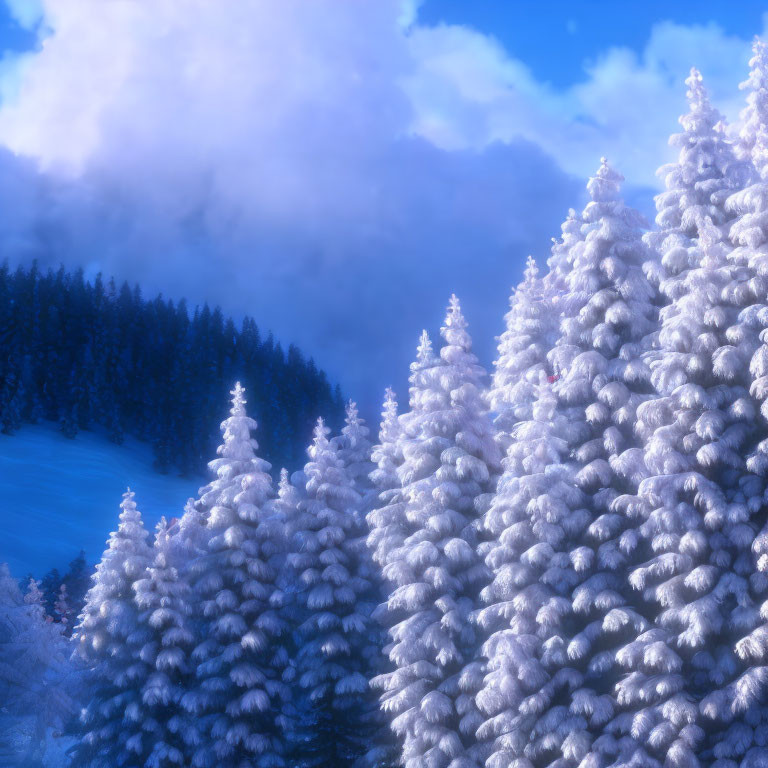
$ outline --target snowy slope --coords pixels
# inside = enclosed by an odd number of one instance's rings
[[[121,447],[96,434],[81,432],[74,441],[64,438],[53,425],[26,426],[14,436],[0,435],[0,562],[8,562],[12,574],[19,579],[31,571],[38,579],[52,566],[64,570],[82,547],[90,565],[94,564],[100,556],[110,531],[116,527],[121,496],[127,485],[136,492],[136,501],[151,531],[161,515],[179,516],[188,497],[195,495],[203,480],[159,475],[152,467],[151,448],[129,437]]]

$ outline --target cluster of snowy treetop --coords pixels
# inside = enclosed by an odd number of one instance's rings
[[[36,265],[14,269],[0,264],[0,431],[12,434],[24,424],[45,420],[56,422],[67,437],[74,437],[79,430],[102,429],[113,442],[121,443],[126,433],[152,444],[157,468],[162,472],[177,471],[187,475],[204,472],[207,459],[215,449],[221,402],[237,376],[257,397],[255,414],[261,426],[262,445],[278,465],[296,466],[300,463],[317,414],[322,412],[335,429],[343,422],[344,404],[338,388],[332,388],[326,376],[292,344],[285,350],[270,334],[264,339],[250,316],[237,325],[217,308],[197,307],[191,315],[184,300],[175,303],[160,296],[146,301],[138,288],[97,278],[89,283],[81,271],[40,271]]]
[[[768,52],[758,41],[746,84],[747,103],[738,132],[728,130],[710,103],[698,72],[691,71],[677,162],[664,167],[655,229],[620,199],[621,176],[604,161],[587,186],[590,199],[582,214],[569,213],[542,277],[531,259],[512,300],[491,381],[476,360],[458,300],[451,298],[438,352],[424,332],[411,371],[409,404],[402,414],[389,390],[375,447],[353,405],[336,437],[319,421],[304,469],[273,484],[269,464],[259,458],[242,388],[237,385],[210,482],[176,522],[162,522],[151,546],[130,492],[73,634],[86,702],[74,759],[77,766],[320,767],[404,765],[408,768],[627,768],[641,766],[751,768],[768,764]],[[9,685],[8,654],[3,645],[2,685]]]

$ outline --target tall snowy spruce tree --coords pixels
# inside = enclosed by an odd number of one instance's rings
[[[372,446],[369,436],[370,431],[358,411],[356,403],[350,401],[347,406],[345,424],[340,434],[332,439],[343,469],[359,497],[359,501],[354,510],[354,527],[347,533],[350,543],[356,550],[357,575],[366,581],[369,585],[367,592],[360,597],[366,602],[377,606],[381,601],[384,594],[381,585],[380,571],[374,564],[371,552],[367,545],[368,528],[366,522],[366,515],[376,501],[376,489],[370,476],[374,468],[372,457]],[[375,645],[380,649],[383,643],[383,636],[379,635],[375,640]]]
[[[282,468],[280,474],[277,497],[272,504],[274,514],[283,522],[290,533],[293,528],[295,515],[295,511],[297,507],[298,497],[296,490],[291,481],[288,469]]]
[[[299,491],[292,483],[287,469],[282,467],[279,477],[276,494],[269,502],[265,510],[260,537],[264,543],[263,551],[277,576],[277,583],[282,592],[285,587],[282,583],[285,572],[285,562],[290,546],[298,512],[298,503]]]
[[[403,514],[404,507],[397,469],[402,462],[400,442],[401,429],[398,418],[398,405],[395,393],[391,388],[386,388],[379,433],[379,442],[372,450],[372,460],[377,466],[369,475],[377,494],[372,510],[366,515],[369,531],[367,543],[376,564],[383,570],[389,561],[389,553],[401,546],[405,536],[405,522]]]
[[[275,527],[276,531],[273,540],[279,542],[277,546],[273,546],[271,560],[277,575],[276,583],[282,603],[280,610],[282,618],[286,623],[286,645],[288,649],[288,665],[283,673],[283,679],[290,684],[295,681],[295,665],[297,634],[296,630],[302,621],[296,596],[301,586],[295,583],[294,576],[287,561],[292,549],[294,538],[300,524],[299,501],[303,494],[304,477],[302,472],[295,473],[291,478],[287,469],[283,468],[278,482],[277,495],[269,504],[269,527]],[[293,705],[288,706],[289,711]]]
[[[139,653],[147,638],[139,619],[139,610],[134,599],[134,584],[144,576],[151,561],[152,553],[140,513],[134,501],[134,493],[129,490],[123,496],[118,529],[110,535],[107,547],[98,565],[74,634],[78,657],[84,667],[87,703],[82,715],[81,737],[74,756],[74,763],[79,766],[130,765],[143,765],[152,748],[152,734],[144,729],[141,691],[150,669]]]
[[[591,199],[581,216],[583,237],[573,236],[571,250],[561,261],[570,264],[558,302],[562,312],[559,338],[548,356],[554,372],[551,387],[541,371],[533,419],[515,427],[498,492],[484,521],[492,542],[484,548],[494,582],[482,593],[487,606],[477,614],[482,627],[492,634],[485,646],[489,672],[477,701],[488,717],[478,734],[492,743],[491,768],[499,768],[519,759],[543,766],[555,762],[576,767],[590,752],[594,741],[614,713],[610,687],[620,677],[614,654],[631,630],[645,627],[644,619],[632,606],[626,583],[627,552],[621,541],[629,522],[613,508],[614,502],[642,476],[642,461],[633,431],[636,408],[650,394],[649,373],[641,357],[645,340],[655,327],[655,292],[641,269],[649,254],[642,240],[643,218],[620,199],[621,176],[604,162],[587,186]]]
[[[381,735],[382,727],[375,696],[368,683],[373,671],[378,669],[380,652],[377,629],[371,616],[374,606],[368,565],[360,559],[358,510],[362,501],[343,462],[337,442],[328,440],[329,431],[319,418],[303,474],[305,489],[299,498],[294,538],[287,564],[295,590],[294,599],[297,618],[295,672],[300,692],[295,708],[291,739],[291,765],[304,768],[326,768],[377,765],[385,753]]]
[[[162,517],[155,538],[152,562],[144,576],[134,583],[135,599],[140,611],[138,620],[146,629],[147,639],[140,651],[140,657],[150,668],[141,690],[143,727],[150,742],[150,750],[144,765],[148,768],[164,768],[188,765],[188,756],[200,737],[195,721],[184,712],[181,703],[184,692],[194,677],[194,668],[190,658],[195,639],[194,627],[191,619],[193,600],[192,591],[183,569],[188,555],[194,555],[198,552],[188,546],[189,540],[178,531],[170,531],[166,520]]]
[[[424,393],[428,387],[433,368],[443,363],[435,353],[429,334],[423,329],[419,339],[416,358],[410,365],[409,388],[409,410],[398,417],[395,397],[385,399],[381,432],[381,450],[392,456],[391,461],[384,457],[383,473],[372,477],[376,483],[392,488],[380,495],[374,508],[368,516],[369,530],[369,545],[372,549],[374,558],[381,568],[389,589],[397,582],[397,564],[402,555],[400,548],[408,535],[409,528],[405,513],[406,505],[406,496],[399,470],[404,461],[403,450],[406,423],[418,418],[425,404]],[[394,614],[387,613],[385,604],[377,608],[377,615],[384,626],[391,627]]]
[[[683,131],[670,137],[669,145],[679,148],[679,156],[676,162],[662,166],[657,173],[665,181],[665,191],[656,196],[656,228],[646,234],[645,239],[658,255],[646,264],[646,269],[653,282],[660,287],[665,307],[662,318],[684,314],[678,303],[694,286],[685,280],[693,275],[697,277],[699,285],[707,285],[709,273],[697,273],[698,269],[709,266],[707,261],[702,264],[702,253],[696,246],[702,237],[707,244],[720,242],[727,233],[727,222],[734,217],[724,209],[727,197],[747,181],[750,171],[749,163],[736,161],[732,145],[727,138],[723,117],[711,104],[700,73],[694,67],[686,80],[689,111],[679,119]],[[722,283],[716,283],[711,290],[722,288]]]
[[[389,658],[396,669],[379,677],[375,683],[384,690],[382,704],[402,745],[402,760],[406,768],[425,766],[440,768],[481,765],[483,756],[474,734],[480,722],[471,694],[479,682],[473,662],[479,645],[476,630],[470,619],[487,574],[476,551],[476,524],[485,496],[492,490],[500,459],[492,428],[481,398],[486,375],[471,350],[471,339],[457,299],[453,296],[442,332],[445,343],[436,362],[426,339],[420,348],[419,361],[412,376],[411,411],[402,418],[402,464],[397,470],[403,489],[406,538],[390,556],[384,575],[394,584],[385,608],[391,619]]]
[[[735,349],[730,362],[732,383],[750,387],[750,392],[761,405],[762,417],[756,417],[755,403],[746,404],[740,430],[729,445],[738,455],[731,465],[730,476],[716,478],[727,502],[718,511],[716,534],[710,536],[720,570],[712,594],[720,611],[707,623],[714,625],[702,646],[705,664],[712,664],[708,655],[717,647],[713,673],[701,680],[717,688],[702,701],[706,735],[703,758],[728,767],[758,765],[768,761],[768,650],[766,620],[768,604],[768,577],[766,573],[766,507],[765,478],[768,473],[768,442],[765,438],[768,410],[765,403],[768,392],[768,331],[768,277],[768,234],[766,197],[768,165],[768,49],[759,39],[754,45],[749,77],[741,86],[748,90],[747,106],[742,115],[742,127],[735,147],[739,157],[749,163],[752,172],[750,183],[727,199],[726,210],[737,217],[730,227],[730,238],[734,248],[728,256],[733,268],[733,279],[727,294],[739,316],[730,326],[725,334]],[[756,348],[749,367],[751,383],[745,376],[743,362],[752,347]],[[744,468],[743,461],[756,440],[756,445]],[[748,557],[750,544],[755,558]],[[761,329],[759,342],[754,334]]]
[[[200,602],[200,641],[191,654],[196,667],[196,683],[182,695],[182,706],[196,721],[203,735],[187,763],[196,768],[222,765],[250,765],[260,768],[279,768],[288,764],[284,760],[283,712],[290,693],[281,678],[287,663],[287,628],[281,614],[282,594],[276,586],[276,574],[264,551],[263,522],[272,487],[268,463],[256,456],[257,442],[250,436],[257,423],[246,414],[244,390],[238,382],[233,390],[230,416],[222,422],[223,442],[218,449],[219,457],[208,464],[217,479],[203,489],[197,507],[206,523],[208,538],[206,550],[194,565],[194,599]]]
[[[516,423],[529,419],[540,374],[549,372],[547,356],[554,342],[558,326],[555,308],[533,258],[529,256],[524,273],[524,279],[514,291],[510,299],[510,309],[505,318],[506,329],[499,339],[498,354],[489,395],[490,410],[496,414],[494,421],[501,447],[505,450],[511,439],[511,433]]]
[[[644,462],[648,476],[624,508],[639,518],[636,565],[628,580],[642,597],[653,626],[633,637],[616,656],[626,675],[615,692],[622,711],[599,742],[604,751],[620,766],[655,761],[674,766],[692,766],[707,755],[701,711],[716,718],[712,699],[701,700],[730,677],[734,668],[733,633],[741,624],[748,588],[745,578],[749,557],[738,552],[748,546],[749,527],[744,525],[762,492],[744,465],[757,412],[749,397],[747,375],[754,333],[738,323],[739,311],[750,303],[749,292],[732,263],[727,237],[730,215],[723,204],[728,194],[742,183],[745,169],[734,157],[717,113],[711,106],[698,71],[687,80],[689,112],[680,119],[684,131],[670,140],[681,149],[677,163],[662,169],[668,189],[657,198],[659,232],[654,241],[661,254],[660,285],[666,303],[661,312],[657,349],[648,356],[656,397],[639,407],[636,429],[644,440]]]
[[[373,502],[375,491],[373,484],[369,476],[373,469],[373,465],[371,457],[372,444],[369,438],[370,431],[361,417],[355,402],[349,401],[346,407],[345,424],[340,434],[332,439],[338,450],[338,454],[355,488],[360,495],[360,502],[359,515],[362,520]]]
[[[489,636],[481,652],[488,660],[487,674],[478,698],[478,705],[488,718],[478,730],[479,739],[491,745],[487,768],[502,768],[528,758],[542,701],[549,701],[558,681],[548,667],[565,656],[563,644],[545,637],[552,624],[571,611],[567,595],[557,595],[558,581],[542,579],[542,573],[548,566],[568,590],[575,578],[563,579],[574,567],[558,548],[568,529],[583,530],[587,522],[586,499],[576,484],[577,467],[569,460],[569,416],[561,412],[551,384],[543,377],[538,385],[530,419],[516,425],[503,463],[504,471],[492,504],[484,520],[484,529],[493,537],[485,551],[485,561],[494,575],[491,583],[481,594],[487,606],[478,612],[478,622]],[[561,725],[550,720],[554,738],[562,740]],[[547,639],[551,648],[547,655],[542,646]],[[575,718],[570,718],[566,728],[575,726]]]

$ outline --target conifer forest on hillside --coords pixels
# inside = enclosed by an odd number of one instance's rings
[[[768,765],[768,46],[757,39],[744,89],[746,99],[738,126],[727,126],[695,68],[685,82],[688,108],[671,140],[678,158],[662,169],[654,224],[623,201],[621,172],[603,158],[587,184],[587,205],[568,212],[550,253],[529,261],[511,299],[490,373],[479,362],[459,298],[451,295],[438,337],[419,336],[406,393],[386,389],[377,435],[350,400],[346,406],[312,361],[261,337],[249,318],[238,329],[218,312],[141,299],[136,290],[83,281],[81,273],[0,270],[4,359],[0,419],[6,431],[36,419],[55,419],[67,434],[98,424],[115,441],[125,432],[152,442],[159,469],[192,473],[207,460],[207,485],[153,532],[145,528],[141,496],[128,489],[115,503],[115,526],[93,575],[82,557],[42,582],[0,569],[0,766],[68,765],[81,768],[758,768]],[[229,415],[212,430],[229,391]]]
[[[270,333],[264,340],[252,318],[246,316],[238,326],[217,308],[197,307],[191,316],[184,301],[144,300],[138,286],[103,281],[100,275],[92,282],[85,280],[82,271],[50,270],[43,274],[36,265],[11,271],[6,263],[0,270],[0,344],[7,352],[0,360],[0,430],[12,434],[25,423],[56,422],[65,436],[74,438],[80,429],[102,428],[112,442],[121,443],[127,433],[152,444],[156,467],[162,472],[177,471],[185,475],[203,472],[207,456],[216,448],[217,403],[226,396],[236,372],[258,397],[255,413],[261,426],[262,442],[277,462],[294,464],[300,460],[316,413],[323,412],[335,425],[343,420],[343,404],[338,387],[334,392],[326,376],[291,343],[286,352]]]

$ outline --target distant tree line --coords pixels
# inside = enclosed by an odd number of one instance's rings
[[[144,299],[138,286],[105,281],[99,274],[91,283],[80,270],[41,271],[37,265],[11,270],[7,264],[0,267],[0,431],[11,434],[24,424],[47,420],[57,422],[64,435],[73,439],[80,429],[104,428],[110,440],[120,444],[127,433],[153,445],[156,468],[162,472],[177,471],[185,475],[200,473],[213,448],[221,417],[221,404],[233,379],[240,378],[251,390],[264,446],[276,466],[299,464],[316,418],[322,414],[334,427],[342,423],[343,405],[340,390],[332,388],[325,374],[293,344],[286,351],[270,334],[263,339],[253,318],[245,317],[239,327],[218,308],[197,307],[191,315],[183,299],[175,303],[160,295],[150,300]]]

